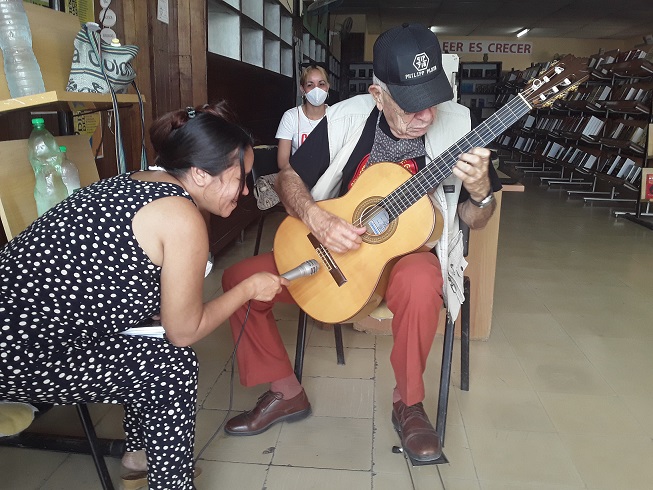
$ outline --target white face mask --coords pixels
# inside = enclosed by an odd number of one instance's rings
[[[318,87],[316,87],[305,94],[307,100],[311,105],[315,106],[319,106],[323,104],[329,93]]]

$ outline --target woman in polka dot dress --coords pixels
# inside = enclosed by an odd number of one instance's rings
[[[191,345],[217,328],[239,307],[250,300],[271,300],[288,281],[269,273],[255,273],[236,288],[205,304],[201,297],[208,246],[208,234],[202,212],[227,217],[237,205],[238,196],[248,194],[244,179],[254,163],[251,136],[229,120],[222,104],[168,113],[153,123],[149,136],[157,155],[156,164],[167,171],[140,171],[105,179],[80,190],[42,216],[0,250],[0,400],[69,404],[82,402],[121,403],[125,408],[126,455],[122,462],[136,470],[140,455],[146,454],[149,489],[193,489],[193,449],[197,394],[198,363]],[[159,312],[166,334],[165,338],[120,335],[124,331]]]

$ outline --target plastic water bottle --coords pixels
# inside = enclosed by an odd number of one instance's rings
[[[41,93],[45,91],[41,70],[32,49],[32,38],[27,16],[23,6],[23,2],[18,0],[0,0],[0,46],[2,50],[4,61],[4,69],[10,94],[12,98]]]
[[[34,118],[32,122],[33,128],[28,141],[28,157],[35,175],[35,184],[34,195],[39,216],[43,215],[46,211],[68,196],[68,192],[62,179],[61,170],[61,153],[54,137],[45,127],[43,118]]]
[[[64,145],[59,147],[61,154],[61,163],[60,168],[62,179],[67,189],[68,195],[71,195],[80,188],[80,178],[78,168],[67,156],[67,149]]]

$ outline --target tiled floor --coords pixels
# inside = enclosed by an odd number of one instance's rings
[[[227,437],[220,432],[201,456],[202,475],[196,480],[198,489],[278,490],[391,489],[503,490],[652,489],[653,483],[653,336],[650,299],[653,264],[653,232],[629,222],[612,218],[608,208],[568,199],[563,192],[526,180],[526,193],[504,193],[492,332],[489,342],[472,342],[470,392],[460,392],[457,355],[454,364],[445,451],[450,464],[409,469],[403,457],[390,451],[398,441],[390,422],[390,395],[394,382],[388,359],[392,338],[345,331],[346,366],[337,366],[332,332],[311,328],[305,364],[305,386],[314,407],[313,417],[299,423],[278,425],[264,434],[248,438]],[[19,449],[0,449],[0,489],[99,489],[91,457]],[[196,445],[199,452],[223,420],[229,403],[231,337],[223,327],[196,346],[201,361],[200,400]],[[206,297],[218,294],[222,268],[252,253],[255,227],[247,231],[245,244],[235,244],[219,258],[206,284]],[[47,414],[37,423],[39,427],[79,433],[75,411],[64,406]],[[120,407],[92,406],[99,433],[106,437],[120,436]],[[433,386],[425,403],[434,418],[442,337],[437,338],[427,375]],[[294,352],[296,309],[282,306],[276,310],[289,351]],[[233,410],[250,408],[264,388],[244,389],[235,381]],[[120,461],[109,458],[110,470],[118,482]],[[269,247],[274,223],[271,219],[266,238]]]

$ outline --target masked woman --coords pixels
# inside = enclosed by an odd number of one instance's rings
[[[278,141],[278,148],[277,161],[280,171],[290,165],[288,160],[325,116],[327,104],[325,102],[327,98],[329,89],[328,76],[324,68],[316,65],[311,65],[303,69],[300,79],[300,87],[303,94],[303,102],[300,106],[287,110],[283,115],[276,134]]]

